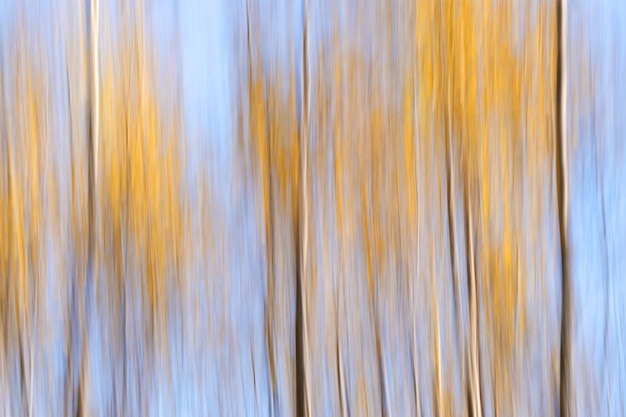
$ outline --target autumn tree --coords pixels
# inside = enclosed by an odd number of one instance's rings
[[[94,91],[100,90],[98,110],[98,132],[93,132],[93,144],[95,198],[94,217],[93,274],[95,293],[95,314],[103,322],[91,332],[103,331],[112,342],[112,379],[115,383],[116,400],[109,406],[120,413],[139,414],[145,407],[149,392],[147,386],[135,383],[137,367],[142,366],[163,378],[171,374],[167,367],[168,359],[168,318],[174,301],[183,295],[183,274],[190,255],[185,251],[188,228],[182,170],[181,116],[174,110],[165,107],[157,86],[161,84],[163,75],[158,69],[158,57],[148,41],[144,2],[136,2],[132,8],[121,4],[119,9],[110,9],[125,25],[117,44],[103,54],[103,78],[94,80]],[[93,382],[85,381],[86,388]]]

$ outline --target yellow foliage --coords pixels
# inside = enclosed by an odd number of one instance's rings
[[[453,145],[447,152],[457,153],[462,158],[459,177],[463,179],[462,187],[472,203],[475,195],[479,197],[478,225],[479,239],[478,265],[484,265],[477,273],[483,289],[482,300],[486,307],[488,332],[494,357],[496,381],[508,381],[508,369],[515,347],[515,326],[523,327],[526,312],[523,283],[517,276],[525,270],[525,240],[534,241],[538,234],[536,222],[529,231],[522,228],[522,178],[547,166],[550,160],[552,138],[547,115],[552,106],[554,85],[548,68],[553,68],[554,45],[547,27],[553,12],[548,4],[539,3],[537,23],[531,25],[528,15],[520,16],[521,6],[515,3],[486,0],[480,3],[473,1],[420,2],[417,28],[418,54],[421,58],[418,74],[420,135],[435,135],[437,145],[451,137]],[[516,19],[525,19],[526,24],[522,42],[515,42],[512,29],[516,27]],[[530,155],[527,167],[522,162],[524,147]],[[531,192],[542,188],[535,176]]]
[[[101,238],[97,257],[103,265],[105,273],[121,284],[126,280],[136,280],[143,294],[125,295],[146,302],[144,307],[156,329],[166,329],[168,288],[179,288],[188,230],[184,205],[181,164],[180,115],[175,111],[166,114],[160,100],[156,86],[159,81],[151,49],[136,40],[143,29],[139,20],[137,31],[129,31],[115,54],[115,66],[109,61],[104,74],[100,99],[101,121],[98,182],[96,199],[98,228]],[[121,68],[121,74],[115,73],[113,68]]]

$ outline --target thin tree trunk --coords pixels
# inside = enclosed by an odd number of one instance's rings
[[[450,74],[451,69],[448,66],[447,77],[447,91],[445,137],[446,169],[447,189],[447,216],[449,231],[449,246],[451,266],[453,281],[454,302],[455,318],[456,320],[461,362],[461,372],[465,373],[465,369],[466,346],[464,342],[462,323],[462,304],[458,253],[457,248],[456,218],[455,211],[456,207],[455,200],[456,191],[455,182],[455,171],[454,150],[452,136],[452,112],[451,108],[452,102],[451,94],[452,86],[452,82]],[[469,277],[469,269],[467,272]]]
[[[561,348],[560,355],[560,410],[561,416],[569,416],[569,372],[570,350],[569,342],[571,313],[570,308],[570,285],[568,235],[567,230],[568,220],[567,216],[568,194],[566,124],[566,75],[565,71],[566,55],[566,48],[567,20],[565,0],[557,0],[556,9],[557,37],[556,90],[556,170],[558,207],[561,256],[562,280]]]
[[[439,306],[439,301],[437,287],[435,259],[435,246],[434,241],[431,237],[431,282],[433,294],[434,321],[435,321],[434,343],[435,357],[435,383],[436,383],[434,396],[436,407],[436,415],[439,417],[443,417],[443,397],[442,374],[441,370],[442,366],[441,361],[441,340],[440,329]]]
[[[86,295],[85,290],[90,287],[90,282],[93,278],[95,243],[95,181],[97,155],[95,151],[98,145],[99,121],[99,76],[98,43],[99,7],[98,0],[90,0],[89,7],[90,14],[89,19],[89,38],[90,42],[89,49],[90,56],[89,63],[89,95],[87,145],[87,186],[88,220],[87,265],[86,277],[82,278],[84,285],[79,285],[79,299],[83,301]],[[81,361],[78,386],[78,400],[76,411],[76,415],[86,415],[88,404],[81,396],[87,395],[83,387],[87,364],[87,331],[85,326],[81,331]],[[79,303],[82,307],[87,308],[87,304]]]
[[[98,54],[99,8],[99,4],[98,0],[91,0],[90,10],[91,56],[91,84],[92,88],[91,93],[91,112],[90,153],[89,157],[91,166],[90,200],[93,200],[93,186],[95,185],[97,172],[97,163],[99,140],[99,65]],[[93,213],[93,201],[90,201],[91,207]],[[90,220],[91,225],[93,218],[93,216]]]
[[[346,248],[346,240],[343,232],[344,222],[343,195],[341,182],[342,180],[342,171],[337,167],[343,167],[343,152],[340,151],[340,141],[338,137],[334,137],[333,145],[335,193],[337,212],[339,236],[340,241],[339,266],[340,273],[337,275],[338,283],[337,281],[335,300],[335,309],[337,320],[335,325],[336,333],[337,352],[338,382],[341,413],[342,417],[348,417],[348,407],[347,403],[345,373],[343,361],[343,354],[341,334],[343,329],[343,323],[344,289],[345,281],[348,276],[346,263],[344,258],[348,252]],[[341,97],[339,100],[341,116],[342,120],[340,133],[343,140],[347,140],[348,136],[347,131],[347,110],[346,112],[347,90],[346,85],[348,78],[346,74],[348,66],[344,50],[340,49],[341,63]],[[340,45],[343,39],[334,47],[336,48],[344,48]],[[343,28],[339,36],[343,37],[345,28]]]
[[[98,131],[98,78],[97,69],[98,65],[97,42],[97,14],[98,0],[91,0],[90,9],[90,21],[89,32],[90,42],[90,58],[89,62],[90,92],[89,99],[90,101],[88,109],[89,114],[88,121],[87,144],[87,162],[88,176],[87,180],[88,216],[88,240],[87,263],[87,280],[92,276],[95,232],[94,228],[95,206],[95,155],[94,150],[96,146]]]
[[[296,259],[296,321],[295,326],[296,348],[296,411],[298,416],[311,417],[310,398],[308,394],[307,373],[308,358],[307,351],[308,342],[307,338],[305,297],[304,293],[305,271],[307,263],[308,239],[308,225],[307,176],[307,148],[309,140],[310,105],[310,91],[308,46],[308,0],[304,0],[303,9],[303,40],[302,65],[301,126],[299,150],[299,174],[300,180],[298,186],[299,200],[297,220]]]
[[[70,304],[67,311],[68,328],[69,334],[67,342],[67,348],[70,353],[67,357],[65,382],[68,392],[65,397],[65,411],[67,415],[74,416],[80,415],[81,400],[80,381],[81,364],[83,355],[82,348],[84,344],[84,334],[83,297],[81,282],[83,275],[84,257],[80,256],[80,268],[73,267],[69,277]],[[70,160],[72,195],[72,204],[76,204],[75,199],[76,190],[74,188],[74,183],[76,179],[74,155],[75,140],[74,135],[74,120],[73,105],[70,87],[69,65],[66,59],[67,102],[69,122]],[[79,252],[84,248],[78,248]],[[73,221],[77,220],[73,217]]]
[[[465,218],[466,234],[467,262],[467,270],[469,282],[469,290],[468,288],[470,307],[469,317],[470,333],[470,355],[469,366],[471,409],[473,417],[482,417],[483,414],[481,396],[480,371],[479,334],[478,294],[476,279],[474,243],[473,219],[471,207],[470,194],[468,188],[471,184],[466,184],[464,191]]]
[[[412,338],[413,385],[415,401],[416,413],[418,417],[422,416],[420,387],[419,380],[419,367],[417,348],[417,310],[416,283],[419,282],[420,260],[420,194],[417,189],[415,191],[417,199],[416,203],[417,207],[416,217],[416,223],[417,227],[416,234],[416,255],[417,261],[415,273],[418,278],[411,280],[411,298],[412,326],[411,330]],[[416,146],[416,160],[419,165],[419,136],[418,89],[418,64],[417,53],[414,52],[413,61],[413,118]],[[415,8],[416,42],[417,40],[417,30],[419,7],[415,3]],[[419,181],[416,181],[416,187],[418,188]]]
[[[264,212],[265,220],[266,264],[267,299],[265,309],[265,333],[267,353],[267,357],[269,365],[269,398],[270,416],[274,416],[274,412],[276,392],[276,382],[273,339],[272,319],[274,290],[273,279],[273,253],[271,231],[271,224],[272,212]],[[251,7],[250,0],[246,0],[246,29],[247,41],[248,77],[248,93],[250,94],[254,87],[254,82],[252,72],[251,32],[250,11]],[[267,137],[267,160],[262,161],[262,181],[264,204],[264,210],[268,209],[271,203],[267,204],[271,198],[271,191],[266,191],[266,187],[271,184],[266,184],[265,171],[265,163],[267,163],[267,168],[271,167],[269,137]],[[256,104],[248,103],[249,107]],[[258,96],[253,98],[257,100]]]

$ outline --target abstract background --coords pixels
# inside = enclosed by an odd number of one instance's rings
[[[399,0],[7,0],[0,2],[0,416],[475,416],[626,415],[626,303],[626,184],[626,116],[626,3],[621,1]]]

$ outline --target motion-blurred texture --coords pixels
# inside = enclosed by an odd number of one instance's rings
[[[626,182],[626,1],[404,0],[4,0],[0,2],[0,416],[625,416],[626,412]]]

